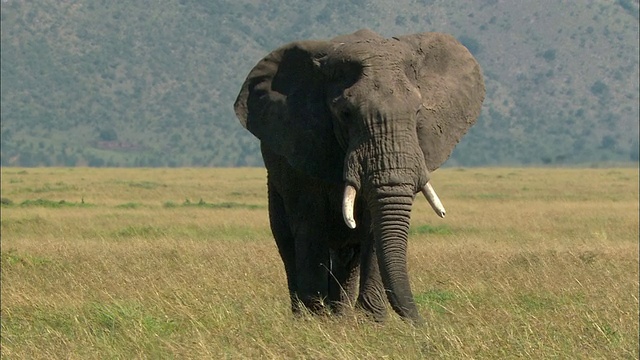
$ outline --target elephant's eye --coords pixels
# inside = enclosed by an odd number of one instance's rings
[[[353,114],[353,113],[350,109],[346,108],[340,111],[340,117],[343,122],[347,123],[351,121]]]
[[[351,122],[354,116],[355,118],[356,112],[353,106],[345,96],[345,94],[341,94],[338,96],[332,98],[330,105],[332,112],[339,122],[343,123],[343,124]]]
[[[343,63],[334,64],[331,68],[329,72],[329,76],[332,81],[340,84],[344,87],[348,87],[354,84],[359,78],[362,71],[360,64],[351,62],[341,62]]]
[[[348,70],[342,67],[335,67],[334,70],[333,79],[337,80],[338,81],[346,81],[348,77]]]

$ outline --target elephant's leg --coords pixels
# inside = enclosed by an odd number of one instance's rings
[[[306,308],[315,313],[322,313],[325,309],[325,303],[329,295],[328,286],[330,263],[329,250],[326,241],[326,237],[322,232],[322,228],[314,221],[297,221],[294,227],[295,247],[295,255],[296,293],[298,301],[303,304]]]
[[[352,245],[336,250],[331,250],[331,272],[329,280],[329,298],[332,311],[336,313],[341,313],[346,307],[352,307],[354,302],[358,284],[357,283],[360,261],[360,244]]]
[[[370,234],[362,244],[361,262],[360,271],[360,287],[357,302],[357,307],[370,314],[373,319],[377,321],[382,321],[387,317],[386,298],[375,249],[373,236]]]
[[[287,283],[291,301],[292,311],[295,313],[299,312],[297,296],[295,246],[295,241],[286,214],[285,207],[282,199],[273,186],[269,181],[268,185],[269,215],[271,229],[277,245],[279,253],[284,265],[287,279]]]

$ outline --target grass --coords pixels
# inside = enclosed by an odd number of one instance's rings
[[[284,272],[268,226],[265,178],[263,169],[4,169],[2,175],[1,243],[1,356],[8,359],[163,358],[371,359],[468,358],[638,358],[638,169],[442,169],[433,174],[433,183],[447,209],[447,219],[437,219],[424,199],[417,199],[413,209],[408,263],[415,299],[428,324],[416,330],[392,314],[385,324],[370,323],[356,313],[337,318],[305,316],[297,320],[290,315]]]
[[[255,209],[266,208],[262,205],[248,204],[233,202],[207,203],[202,198],[197,202],[191,202],[188,198],[180,205],[177,204],[171,201],[166,202],[162,205],[166,208],[174,208],[179,206],[186,207],[216,208],[221,208],[225,209],[238,208]]]

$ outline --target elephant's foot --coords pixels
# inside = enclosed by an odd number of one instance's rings
[[[356,308],[360,310],[369,318],[377,322],[384,322],[387,317],[387,310],[385,302],[381,299],[367,295],[360,295],[357,300]]]
[[[297,296],[292,298],[292,312],[296,315],[302,315],[306,314],[317,315],[327,315],[331,313],[330,305],[323,298],[316,296]]]
[[[331,301],[330,304],[330,309],[332,314],[335,315],[343,315],[352,313],[354,308],[354,301],[353,301],[349,299],[344,299],[346,300],[335,301]]]

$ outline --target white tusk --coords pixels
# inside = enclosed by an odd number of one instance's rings
[[[346,185],[345,188],[344,193],[342,210],[343,214],[343,218],[347,226],[351,229],[356,229],[356,223],[354,217],[354,206],[356,194],[356,189],[350,185]]]
[[[439,217],[444,218],[446,213],[446,212],[438,196],[433,188],[428,181],[427,184],[422,188],[422,192],[433,209]]]

